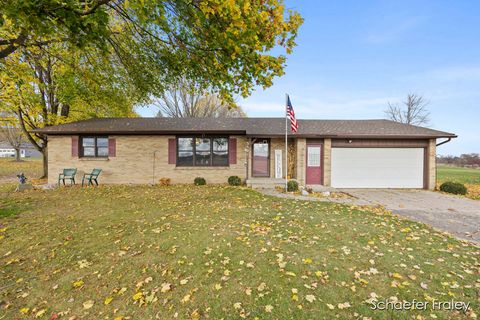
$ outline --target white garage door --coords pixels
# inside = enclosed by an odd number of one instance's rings
[[[331,164],[332,168],[331,177],[333,187],[353,188],[424,188],[424,148],[332,148],[332,160]]]

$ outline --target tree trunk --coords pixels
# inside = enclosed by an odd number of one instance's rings
[[[46,178],[48,179],[48,151],[46,146],[40,151],[42,152],[43,168],[43,174],[41,178],[41,179]]]
[[[20,156],[20,150],[19,148],[15,148],[15,157],[17,162],[21,161]]]

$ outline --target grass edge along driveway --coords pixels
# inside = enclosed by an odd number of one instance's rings
[[[469,319],[477,316],[479,305],[479,249],[473,245],[453,239],[422,224],[398,218],[381,209],[353,207],[321,202],[288,200],[269,197],[249,189],[214,186],[129,187],[125,186],[103,186],[99,188],[63,188],[55,190],[8,194],[8,203],[24,209],[16,215],[0,219],[0,318],[9,319],[170,319],[176,317],[180,319],[332,319],[405,319]],[[371,302],[388,300],[461,301],[471,303],[468,312],[439,310],[381,311],[371,310]],[[12,187],[3,185],[0,193]]]

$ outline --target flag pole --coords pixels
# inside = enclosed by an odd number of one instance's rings
[[[287,140],[288,134],[288,108],[288,94],[286,94],[285,114],[285,157],[286,161],[285,162],[285,192],[288,192],[288,138]]]

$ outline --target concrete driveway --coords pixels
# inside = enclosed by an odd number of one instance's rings
[[[359,200],[373,205],[381,205],[399,215],[404,216],[413,220],[425,223],[437,229],[448,232],[459,238],[471,241],[480,244],[480,201],[473,200],[457,196],[436,192],[421,190],[367,189],[346,189],[341,191],[351,195]]]

